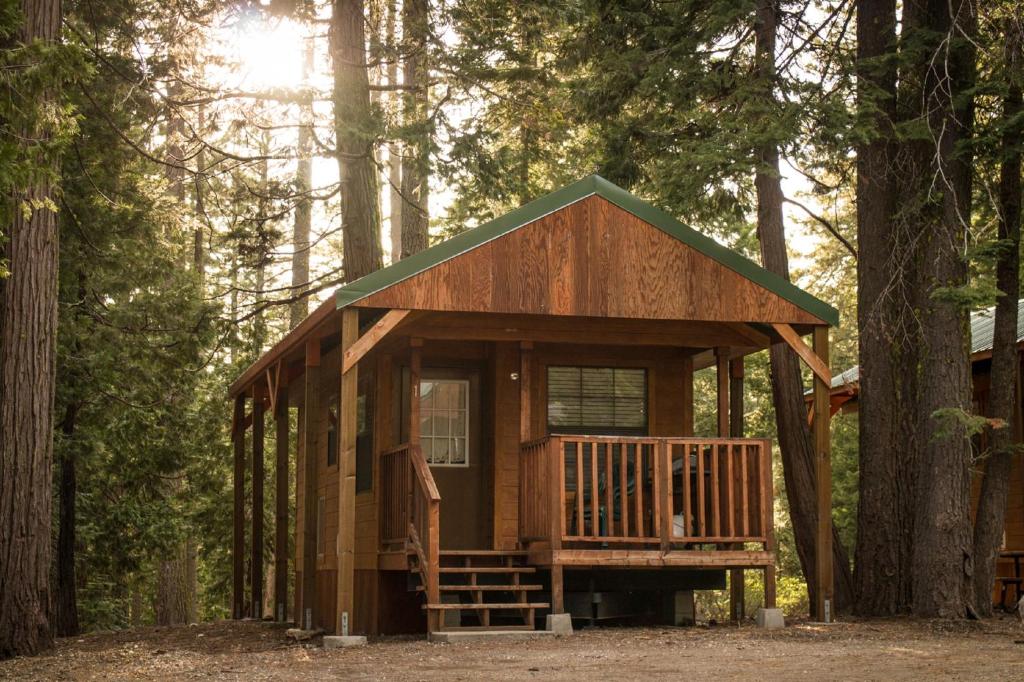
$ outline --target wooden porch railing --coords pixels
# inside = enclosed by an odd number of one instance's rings
[[[521,445],[519,515],[521,541],[578,545],[627,543],[637,545],[659,545],[668,550],[672,545],[763,543],[767,547],[772,541],[771,442],[759,439],[642,438],[587,436],[551,436]]]
[[[381,543],[384,548],[399,545],[415,553],[428,604],[439,604],[440,530],[440,495],[433,477],[418,445],[404,444],[382,454],[380,458],[381,504],[380,531]],[[428,610],[428,619],[437,620],[437,611]],[[432,631],[438,630],[439,622],[427,622]]]

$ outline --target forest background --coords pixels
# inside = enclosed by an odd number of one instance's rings
[[[1020,453],[1000,444],[1011,418],[984,420],[971,413],[968,375],[942,379],[927,368],[967,361],[966,314],[1005,299],[1015,303],[996,328],[1015,329],[1019,274],[1021,8],[1014,2],[879,2],[875,0],[572,0],[568,2],[477,0],[281,0],[225,3],[200,0],[4,0],[0,5],[0,75],[7,94],[0,103],[0,182],[2,186],[3,422],[0,479],[21,481],[30,494],[36,545],[26,563],[0,570],[0,593],[29,574],[39,618],[13,628],[0,653],[37,650],[52,634],[220,618],[229,615],[231,517],[229,382],[337,286],[595,172],[797,283],[840,310],[830,361],[836,373],[870,357],[885,386],[864,387],[865,413],[837,417],[832,428],[838,605],[870,614],[906,611],[958,617],[984,609],[965,568],[943,569],[932,600],[906,576],[888,593],[871,587],[890,561],[899,575],[935,579],[925,555],[942,564],[962,550],[982,558],[1002,517],[973,529],[963,480]],[[746,434],[777,441],[780,605],[793,614],[809,609],[805,572],[814,563],[803,529],[813,520],[801,505],[814,486],[799,474],[802,458],[812,456],[797,364],[782,348],[747,359]],[[955,492],[954,546],[941,546],[949,531],[918,520],[919,538],[894,540],[898,557],[881,557],[866,534],[914,516],[913,506]],[[857,501],[881,481],[880,460],[896,456],[913,473],[892,496],[912,501],[884,522],[885,499],[863,509]],[[50,419],[18,413],[15,372],[23,352],[42,358],[31,397],[54,391]],[[697,376],[697,434],[714,434],[714,374]],[[52,341],[24,350],[14,329],[25,300],[44,311],[29,335]],[[0,516],[8,530],[19,523],[14,488],[5,488]],[[267,534],[264,576],[273,585],[273,535]],[[722,618],[722,596],[708,595],[704,613]],[[981,450],[969,438],[986,428],[997,435]],[[271,485],[262,510],[271,526],[275,504]],[[906,373],[917,373],[919,385],[898,384]]]

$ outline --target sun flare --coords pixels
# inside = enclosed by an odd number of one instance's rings
[[[259,16],[243,17],[224,39],[226,61],[235,69],[234,75],[240,87],[259,89],[297,87],[301,84],[305,37],[299,25],[287,18],[266,18]]]

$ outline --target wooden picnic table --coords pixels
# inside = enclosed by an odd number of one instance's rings
[[[999,554],[1000,559],[1009,559],[1013,561],[1014,571],[1012,577],[1004,576],[997,577],[997,581],[1001,583],[1000,598],[1000,605],[1003,609],[1007,608],[1006,600],[1009,586],[1013,585],[1016,591],[1016,595],[1018,602],[1021,597],[1022,582],[1024,584],[1024,578],[1022,578],[1022,560],[1024,560],[1024,550],[1002,550]]]

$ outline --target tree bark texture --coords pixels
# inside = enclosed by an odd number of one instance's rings
[[[312,200],[310,194],[312,186],[312,123],[313,119],[312,98],[309,97],[302,102],[300,109],[300,123],[298,131],[298,156],[295,179],[295,190],[298,197],[294,213],[292,242],[293,252],[291,267],[291,295],[297,297],[289,306],[289,329],[294,329],[308,314],[309,299],[301,294],[308,290],[309,278],[312,213]],[[314,51],[312,40],[306,46],[303,67],[303,83],[307,86],[313,69]]]
[[[393,264],[402,258],[402,216],[401,173],[402,166],[400,140],[392,139],[388,145],[389,216],[389,232],[391,243],[390,259]],[[390,48],[398,44],[398,0],[389,0],[386,18],[386,43]],[[392,55],[387,66],[387,78],[389,86],[399,84],[398,71],[398,55]],[[395,91],[390,97],[396,103],[393,114],[401,123],[401,94]]]
[[[857,59],[859,124],[877,134],[857,148],[858,320],[860,369],[859,494],[855,567],[856,612],[865,615],[890,615],[910,608],[910,547],[913,540],[913,500],[915,457],[906,443],[916,425],[910,417],[913,395],[912,387],[903,385],[899,370],[904,362],[913,361],[914,345],[905,342],[909,332],[904,305],[911,287],[899,275],[902,265],[893,253],[897,242],[894,215],[897,205],[894,172],[898,149],[894,140],[897,101],[896,36],[896,0],[860,0],[857,5]]]
[[[431,129],[428,107],[429,77],[428,62],[429,0],[403,0],[403,74],[405,87],[403,112],[405,129],[411,133],[405,141],[401,173],[401,192],[404,202],[401,211],[402,228],[401,232],[402,258],[429,247],[429,182]]]
[[[56,214],[45,204],[54,200],[55,190],[47,176],[40,174],[12,194],[12,219],[7,231],[6,256],[11,273],[0,292],[0,658],[37,653],[51,645],[50,592],[53,417],[57,315],[58,232]],[[61,3],[55,0],[22,0],[21,9],[25,20],[17,35],[19,42],[57,43],[61,24]],[[45,123],[23,132],[22,140],[46,140],[50,135]],[[32,104],[38,106],[57,100],[58,92],[53,89],[39,95]],[[48,161],[56,175],[57,159]]]
[[[812,435],[806,419],[806,408],[798,358],[786,344],[774,344],[770,350],[771,379],[773,400],[787,496],[797,549],[803,573],[807,581],[810,603],[816,603],[814,590],[816,529],[818,516],[816,504],[816,459]],[[764,143],[756,150],[758,166],[755,179],[758,207],[757,229],[764,267],[788,280],[789,274],[782,206],[783,196],[779,172],[779,154],[775,143]],[[772,0],[761,0],[757,8],[756,47],[759,73],[769,85],[774,83],[774,65],[777,24],[776,3]],[[833,525],[833,548],[835,609],[842,611],[849,609],[853,602],[852,578],[848,556]]]
[[[1021,83],[1017,79],[1024,56],[1019,24],[1007,21],[1006,72],[1012,79],[1003,103],[1002,161],[1000,169],[998,238],[1002,244],[996,264],[996,283],[1000,294],[995,307],[992,359],[987,415],[1002,424],[991,423],[988,430],[989,452],[984,469],[974,528],[974,605],[980,615],[992,616],[992,597],[999,549],[1002,544],[1013,455],[1013,440],[1020,427],[1016,410],[1020,360],[1017,349],[1018,307],[1020,284],[1021,156],[1019,144],[1024,130],[1020,118],[1023,111]]]
[[[885,615],[908,610],[921,616],[962,617],[969,606],[973,548],[970,536],[968,442],[958,421],[938,412],[968,411],[970,392],[966,308],[949,294],[966,284],[965,240],[970,210],[970,156],[965,147],[972,134],[973,109],[967,91],[974,83],[974,56],[969,41],[974,32],[975,8],[967,1],[922,0],[903,4],[898,62],[895,3],[868,1],[858,3],[858,97],[862,125],[876,134],[858,148],[858,295],[861,369],[860,496],[858,517],[857,572],[858,611],[865,615]]]
[[[976,9],[973,0],[928,0],[923,30],[942,37],[928,60],[922,100],[931,140],[930,153],[938,172],[938,197],[927,196],[936,211],[917,212],[922,228],[918,239],[921,304],[920,317],[924,320],[922,354],[918,373],[922,389],[917,399],[921,453],[918,465],[911,575],[913,612],[924,617],[963,618],[972,602],[973,549],[970,502],[970,446],[963,427],[956,420],[935,415],[941,409],[971,410],[971,374],[969,356],[968,310],[961,302],[944,297],[941,292],[967,285],[967,264],[964,250],[970,222],[972,173],[969,144],[973,129],[973,97],[966,94],[975,82],[975,54],[972,41],[976,31]],[[935,183],[933,174],[928,174],[928,183]]]
[[[333,92],[336,151],[340,180],[345,281],[351,282],[382,267],[382,251],[380,239],[378,176],[374,160],[375,133],[370,101],[364,27],[364,3],[360,0],[334,0],[330,34],[334,76]]]

